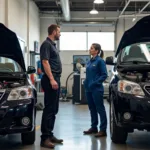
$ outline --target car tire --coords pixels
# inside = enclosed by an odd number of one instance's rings
[[[114,110],[112,102],[112,100],[111,98],[110,105],[110,114],[109,119],[110,117],[110,133],[112,142],[116,143],[117,144],[125,144],[125,143],[127,139],[128,133],[123,129],[125,128],[119,127],[117,125],[115,119]]]
[[[34,130],[30,132],[24,133],[21,134],[21,136],[22,144],[26,145],[30,145],[34,144],[35,140],[36,132],[34,127]]]

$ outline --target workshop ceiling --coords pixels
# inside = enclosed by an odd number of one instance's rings
[[[127,0],[104,0],[104,3],[102,4],[96,4],[95,7],[98,11],[122,11],[126,4]],[[60,0],[33,0],[37,5],[39,7],[40,11],[62,11],[61,8],[60,4]],[[73,11],[90,11],[93,7],[93,0],[69,0],[70,4],[70,10]],[[126,11],[138,11],[142,9],[147,3],[145,0],[145,2],[141,0],[142,1],[136,2],[131,2],[126,9]],[[149,6],[143,11],[150,11],[150,6]]]

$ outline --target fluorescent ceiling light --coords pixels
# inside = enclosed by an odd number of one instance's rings
[[[104,0],[94,0],[95,5],[96,4],[100,4],[104,3]]]
[[[90,12],[90,14],[98,14],[98,11],[96,9],[92,9]]]

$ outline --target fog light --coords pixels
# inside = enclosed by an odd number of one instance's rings
[[[30,121],[31,120],[27,117],[23,117],[22,120],[22,124],[26,126],[29,125]]]
[[[123,115],[124,119],[127,120],[131,120],[132,116],[131,113],[127,112],[126,111]]]

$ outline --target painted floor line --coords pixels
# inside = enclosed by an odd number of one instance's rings
[[[40,129],[40,125],[38,126],[36,126],[36,130],[39,130]]]

